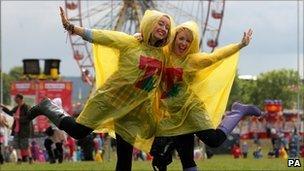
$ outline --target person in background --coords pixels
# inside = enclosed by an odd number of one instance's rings
[[[58,163],[62,163],[63,161],[63,147],[62,149],[63,144],[66,140],[64,132],[58,129],[53,129],[51,126],[46,129],[45,134],[49,137],[45,139],[44,144],[49,156],[49,160],[50,164],[56,163],[56,159],[58,159]],[[52,146],[54,143],[56,148],[53,151]]]
[[[288,155],[284,147],[285,146],[281,146],[279,152],[280,159],[281,158],[286,159],[288,158]]]
[[[11,110],[10,110],[5,106],[1,103],[0,106],[4,112],[14,117],[14,122],[12,128],[12,134],[14,137],[13,142],[13,146],[16,150],[18,159],[17,164],[21,164],[22,161],[21,150],[26,150],[28,151],[29,163],[32,163],[32,158],[29,146],[29,140],[31,133],[32,128],[32,124],[30,120],[27,117],[29,107],[23,100],[23,95],[21,94],[17,94],[14,99],[16,104],[18,104]]]
[[[39,150],[40,150],[38,145],[36,141],[32,141],[31,143],[31,147],[30,148],[33,160],[33,161],[37,161],[39,157]]]
[[[262,150],[260,146],[257,146],[256,150],[253,152],[253,155],[255,159],[259,159],[263,157],[262,152]]]
[[[94,140],[94,133],[92,133],[88,135],[84,138],[77,141],[78,146],[80,146],[82,151],[83,156],[82,160],[85,161],[91,161],[95,160],[93,159],[94,143],[93,138]]]
[[[303,159],[304,157],[304,145],[303,143],[300,147],[300,155]]]
[[[241,152],[242,150],[243,158],[247,158],[248,150],[249,149],[248,145],[246,141],[244,141],[242,145]]]
[[[289,156],[293,158],[299,157],[300,152],[300,148],[301,136],[298,135],[297,130],[298,129],[294,129],[294,130],[289,143]]]
[[[105,133],[104,140],[103,148],[104,150],[103,157],[105,161],[110,161],[111,159],[111,152],[117,151],[116,150],[116,141],[114,141],[113,137],[112,139],[110,135],[106,134]]]
[[[76,149],[75,150],[76,146],[75,141],[71,136],[67,136],[67,140],[65,145],[68,150],[68,154],[67,159],[69,161],[73,161],[73,156]]]
[[[46,161],[45,158],[44,151],[41,149],[39,149],[38,153],[38,157],[37,161],[40,162],[45,162]]]
[[[237,158],[241,158],[240,157],[242,153],[241,152],[241,148],[240,150],[239,144],[234,144],[232,149],[231,152],[235,159]]]
[[[4,163],[4,159],[3,152],[2,153],[3,149],[2,145],[4,141],[4,131],[3,128],[2,130],[0,126],[0,165]]]

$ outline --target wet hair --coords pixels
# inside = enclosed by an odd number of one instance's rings
[[[17,98],[18,98],[22,100],[23,99],[23,95],[19,93],[14,97]]]

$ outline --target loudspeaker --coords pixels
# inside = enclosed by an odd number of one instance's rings
[[[26,75],[38,75],[40,74],[40,70],[39,61],[38,59],[24,59],[23,62],[23,74]]]
[[[61,60],[57,59],[46,59],[45,61],[44,70],[44,74],[47,75],[51,75],[51,69],[57,69],[58,73],[59,74],[60,74],[59,69]]]

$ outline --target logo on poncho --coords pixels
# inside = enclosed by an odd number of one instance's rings
[[[162,63],[162,62],[156,59],[149,57],[141,55],[140,57],[139,68],[140,69],[144,71],[144,75],[137,80],[135,84],[135,87],[149,92],[153,89],[158,76],[160,76],[161,72],[162,71],[163,71],[163,75],[162,80],[161,80],[164,86],[164,89],[161,95],[161,98],[164,99],[169,97],[173,97],[177,95],[180,89],[180,84],[183,80],[183,69],[181,68],[172,68],[174,67],[163,68]]]
[[[178,93],[180,89],[180,82],[184,81],[183,80],[183,69],[181,68],[164,68],[164,73],[162,79],[163,84],[164,82],[165,87],[164,87],[165,89],[163,93],[161,95],[161,99],[163,99],[171,97],[175,97]]]
[[[156,59],[149,57],[148,57],[141,55],[140,58],[139,69],[143,70],[144,71],[144,75],[137,80],[135,84],[135,87],[149,92],[150,91],[154,88],[155,88],[156,77],[160,75],[162,67],[162,62]]]

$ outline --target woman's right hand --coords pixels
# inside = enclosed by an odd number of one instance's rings
[[[62,7],[60,7],[60,14],[63,27],[67,30],[67,28],[70,24],[70,23],[67,18]]]

